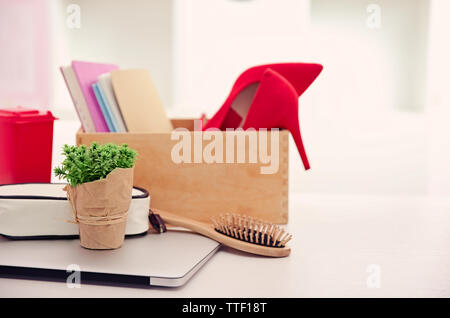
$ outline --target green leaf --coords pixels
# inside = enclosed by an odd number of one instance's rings
[[[129,148],[127,144],[119,145],[111,143],[100,145],[94,141],[88,148],[84,145],[77,147],[76,146],[64,145],[62,154],[65,156],[61,166],[54,169],[55,175],[60,179],[66,179],[72,186],[105,178],[108,174],[116,168],[129,168],[133,167],[138,153],[134,149]]]

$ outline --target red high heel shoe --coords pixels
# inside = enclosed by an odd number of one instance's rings
[[[293,137],[306,171],[310,167],[302,141],[298,119],[298,98],[312,83],[322,70],[322,65],[301,63],[283,63],[281,64],[272,64],[253,67],[244,72],[236,81],[229,96],[221,108],[206,124],[202,129],[217,128],[224,130],[229,127],[235,129],[240,127],[244,129],[277,128],[289,130]]]

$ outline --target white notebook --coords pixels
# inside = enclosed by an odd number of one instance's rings
[[[101,89],[107,99],[107,103],[109,107],[114,118],[113,119],[117,125],[118,132],[126,132],[128,131],[121,112],[119,107],[117,101],[112,84],[111,77],[110,73],[106,73],[98,76],[98,83],[101,87]]]

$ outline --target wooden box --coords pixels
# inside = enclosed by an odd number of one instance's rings
[[[271,163],[274,167],[269,173],[263,174],[261,168],[269,166],[266,156],[261,157],[261,132],[256,132],[258,143],[257,148],[245,132],[218,132],[209,140],[205,140],[199,131],[193,132],[194,120],[186,119],[171,120],[174,128],[186,128],[184,134],[191,142],[190,161],[177,163],[179,156],[174,161],[173,153],[189,156],[189,150],[175,151],[183,138],[175,139],[171,133],[84,133],[80,130],[76,137],[76,145],[89,145],[95,141],[101,144],[111,142],[120,144],[126,143],[138,152],[134,175],[134,185],[149,190],[153,207],[187,216],[202,221],[210,222],[210,216],[222,213],[239,213],[257,217],[270,222],[284,224],[288,222],[288,155],[289,135],[288,131],[268,132],[266,145],[268,154],[272,155]],[[195,157],[199,149],[205,151],[211,141],[222,137],[223,163],[209,163],[210,159]],[[243,163],[238,163],[238,145],[245,148],[245,159]],[[278,140],[278,168],[275,172],[276,147],[271,144],[272,140]],[[257,154],[256,163],[251,162],[251,154]],[[220,150],[205,153],[220,155]],[[243,137],[244,145],[238,142],[239,137]],[[229,145],[227,139],[234,140],[234,145]],[[215,143],[218,150],[221,143]]]

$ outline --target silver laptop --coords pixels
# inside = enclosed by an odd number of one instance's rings
[[[123,284],[128,286],[132,285],[176,287],[183,285],[212,257],[221,245],[215,241],[191,232],[171,230],[165,233],[159,234],[150,233],[146,235],[127,238],[121,248],[116,250],[89,250],[81,247],[78,239],[54,240],[24,240],[16,241],[0,237],[0,276],[5,277],[66,281],[75,269],[79,271],[81,284],[86,283],[117,285]]]

